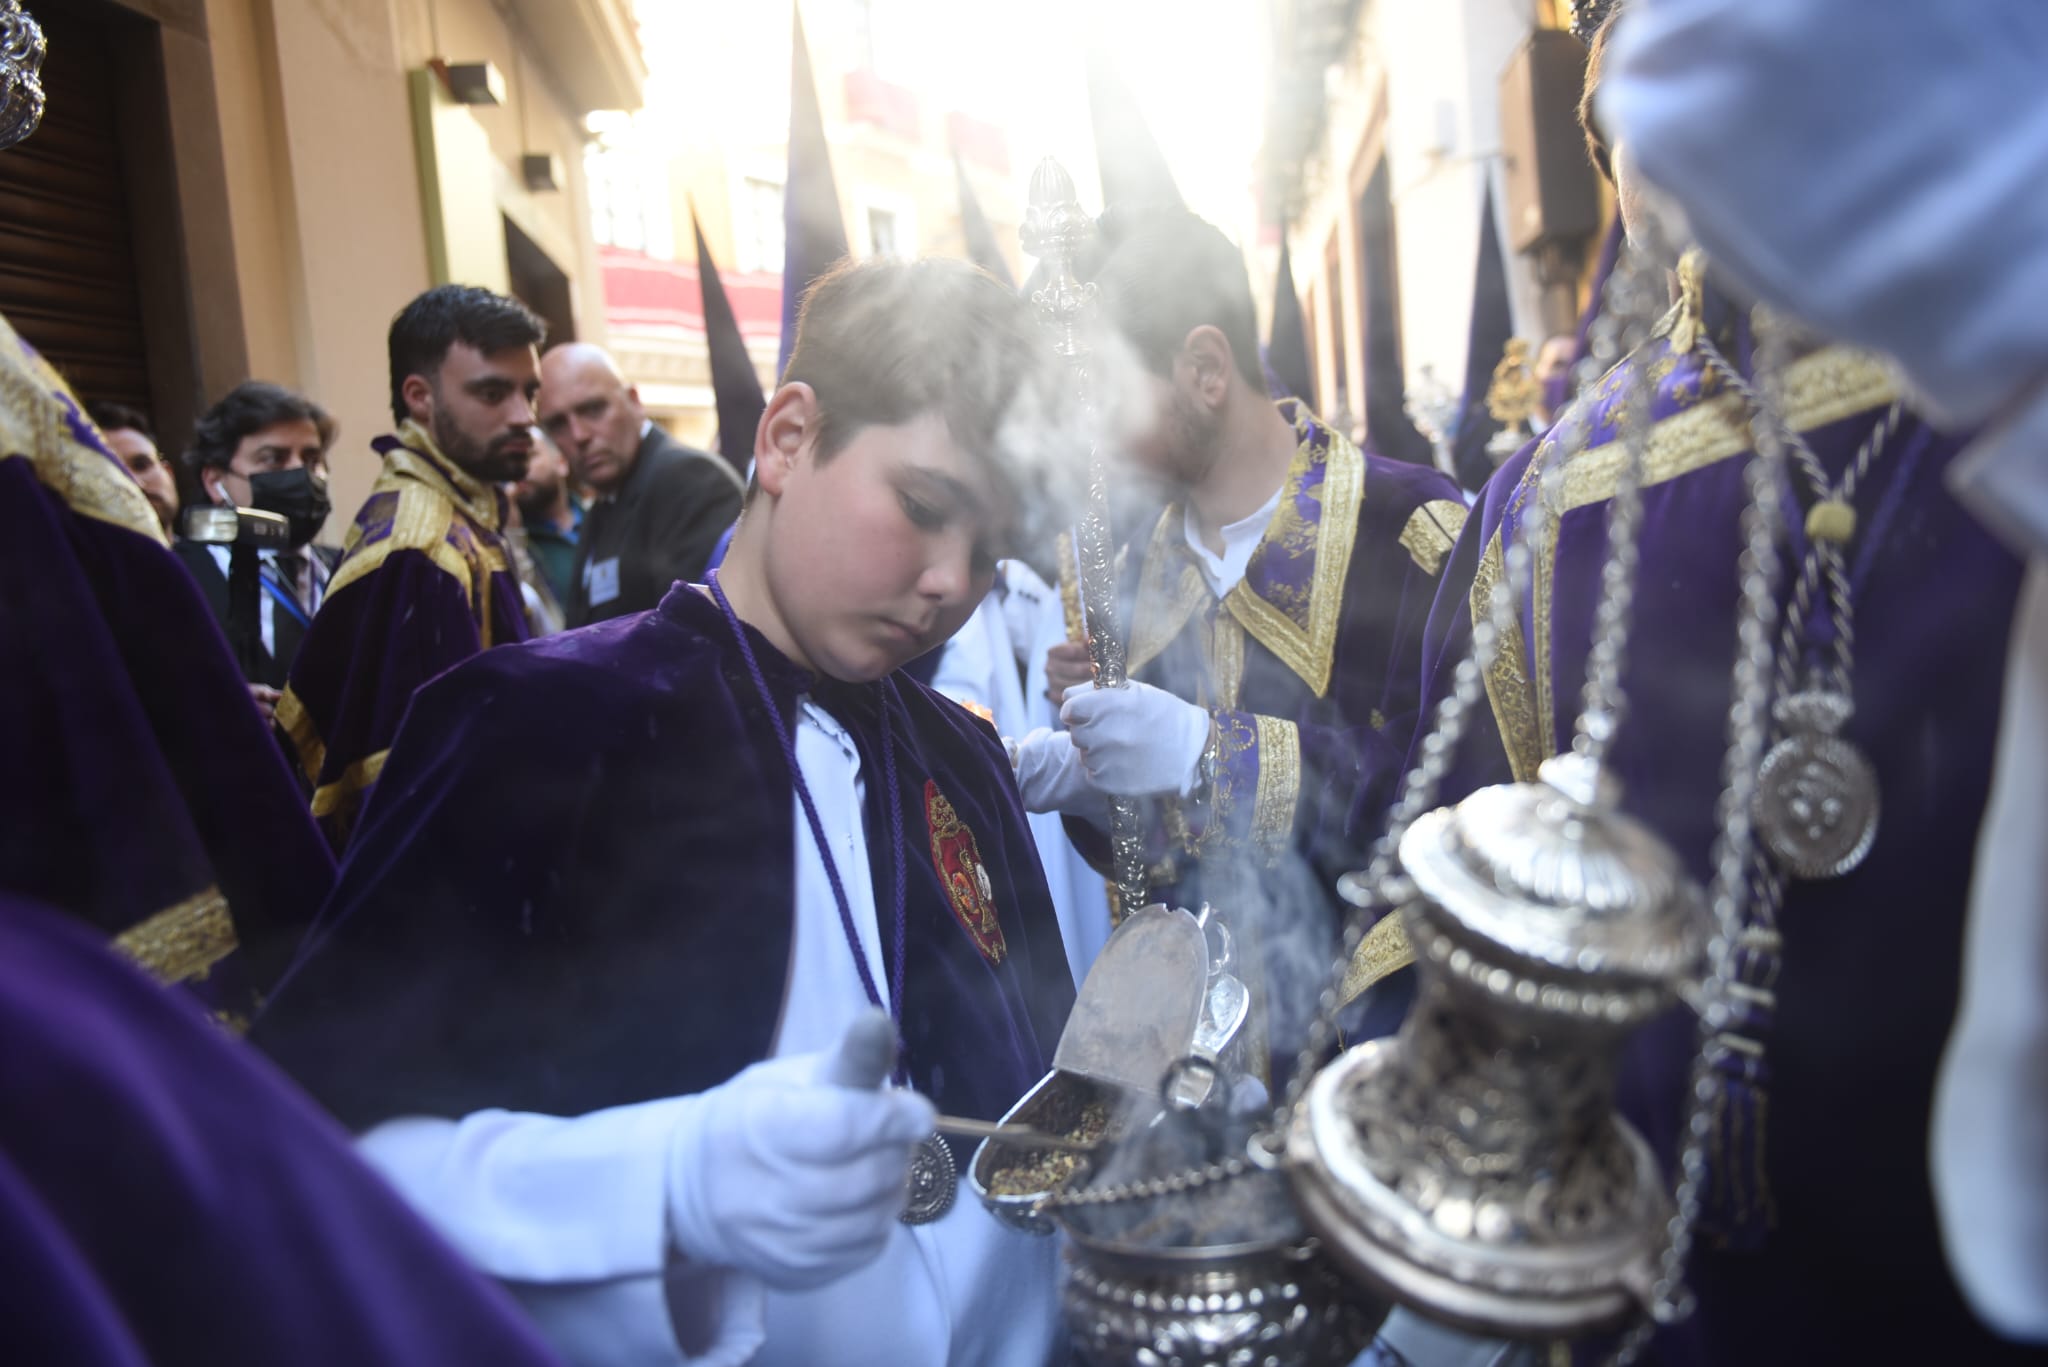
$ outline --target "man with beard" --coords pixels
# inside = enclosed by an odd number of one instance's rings
[[[323,607],[302,645],[275,717],[311,791],[313,811],[336,850],[344,844],[359,808],[381,771],[392,738],[415,690],[433,676],[488,647],[528,637],[523,605],[504,536],[506,499],[498,485],[523,479],[534,448],[533,399],[539,388],[537,347],[546,325],[519,302],[477,287],[449,285],[429,290],[408,304],[392,323],[388,343],[392,409],[399,431],[373,441],[385,467],[349,531]]]
[[[96,402],[87,404],[87,414],[100,431],[108,447],[137,480],[167,536],[174,535],[179,506],[178,490],[171,465],[158,449],[154,430],[147,417],[137,410],[118,403]]]
[[[1173,489],[1173,500],[1129,559],[1137,580],[1130,612],[1129,688],[1066,692],[1063,735],[1037,731],[1019,747],[1020,787],[1033,810],[1102,811],[1098,792],[1144,800],[1152,895],[1191,908],[1212,903],[1240,936],[1266,951],[1245,956],[1255,976],[1253,1027],[1265,1031],[1278,1063],[1291,1055],[1305,1021],[1267,1015],[1314,1001],[1337,938],[1335,879],[1353,867],[1380,824],[1417,717],[1422,622],[1467,509],[1456,486],[1437,470],[1366,455],[1294,400],[1270,401],[1260,368],[1252,298],[1241,253],[1215,227],[1188,213],[1152,215],[1130,231],[1097,275],[1104,313],[1143,367],[1132,387],[1147,415],[1130,454]],[[1050,652],[1049,680],[1067,685],[1087,679],[1086,649],[1069,645]],[[1104,847],[1099,827],[1069,822],[1084,850]]]
[[[519,509],[527,550],[557,605],[568,605],[586,505],[571,487],[570,468],[561,448],[543,434],[536,447],[525,477],[513,487],[512,496]]]

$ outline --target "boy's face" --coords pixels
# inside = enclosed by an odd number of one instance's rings
[[[873,681],[943,643],[962,626],[991,586],[1007,510],[998,506],[989,480],[954,442],[942,418],[930,413],[903,425],[863,427],[828,461],[816,462],[812,437],[776,477],[764,471],[763,491],[777,497],[764,574],[784,623],[808,662],[828,676],[852,682]]]

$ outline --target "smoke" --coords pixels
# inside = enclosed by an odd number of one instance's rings
[[[1093,468],[1100,464],[1110,495],[1119,505],[1134,501],[1162,502],[1166,494],[1133,464],[1129,453],[1148,436],[1159,419],[1152,376],[1128,341],[1112,328],[1097,325],[1086,330],[1084,355],[1072,359],[1058,354],[1049,333],[1004,414],[996,435],[996,458],[1018,490],[1018,516],[1014,524],[1013,551],[1051,581],[1052,545],[1058,532],[1078,523],[1086,511]]]

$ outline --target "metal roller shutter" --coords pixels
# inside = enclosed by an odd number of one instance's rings
[[[42,74],[48,105],[41,127],[29,140],[0,154],[0,311],[86,399],[118,401],[148,411],[151,397],[117,122],[114,56],[104,31],[83,16],[44,5],[36,13],[47,35],[48,51]]]

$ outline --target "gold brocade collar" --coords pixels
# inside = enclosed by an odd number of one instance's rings
[[[384,439],[377,444],[388,474],[442,487],[455,503],[473,521],[494,532],[502,530],[505,503],[500,489],[462,470],[441,451],[428,429],[410,418],[400,428],[395,439]]]
[[[1299,439],[1276,510],[1240,581],[1221,600],[1240,625],[1320,696],[1326,694],[1333,666],[1344,584],[1352,556],[1365,489],[1365,459],[1352,442],[1315,419],[1303,406],[1284,400],[1279,406]],[[1169,504],[1155,527],[1143,560],[1133,618],[1128,667],[1133,674],[1160,655],[1179,634],[1194,613],[1215,600],[1185,538],[1183,505]]]
[[[165,537],[156,515],[133,476],[109,450],[64,380],[0,318],[0,459],[21,457],[28,460],[36,478],[77,514],[120,527],[165,545]]]

